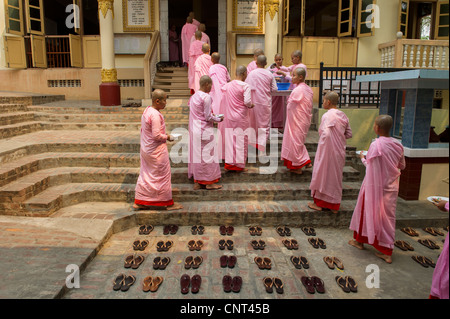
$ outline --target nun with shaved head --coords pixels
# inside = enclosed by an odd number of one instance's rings
[[[403,147],[400,141],[390,136],[393,123],[392,117],[388,115],[381,115],[376,118],[373,128],[374,132],[379,136],[371,145],[365,158],[363,154],[360,155],[362,162],[366,167],[366,174],[360,190],[357,202],[350,225],[350,229],[354,231],[354,239],[349,241],[349,244],[361,250],[364,249],[364,244],[372,245],[377,251],[376,256],[382,259],[389,264],[393,262],[392,257],[395,240],[396,226],[396,210],[399,187],[399,179],[401,172],[406,166]]]

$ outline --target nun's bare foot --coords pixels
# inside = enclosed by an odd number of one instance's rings
[[[355,240],[350,240],[348,243],[348,244],[357,248],[361,250],[365,249],[364,246],[364,244],[360,243]]]
[[[302,169],[297,169],[295,170],[291,170],[291,172],[298,175],[302,175],[303,173]]]
[[[340,212],[336,210],[332,210],[330,211],[334,214],[338,214]]]
[[[311,164],[307,165],[306,168],[308,168],[308,169],[313,167],[313,165]]]
[[[210,185],[206,185],[206,189],[209,190],[215,190],[222,189],[223,186],[221,185],[214,184]]]
[[[183,206],[180,204],[175,203],[174,205],[170,206],[169,206],[166,208],[168,212],[169,211],[178,210],[183,209]]]
[[[384,260],[386,263],[391,264],[392,264],[392,257],[381,253],[375,253],[376,256]]]
[[[312,202],[313,203],[308,203],[308,207],[314,210],[318,211],[322,211],[322,208],[318,206],[314,203]]]
[[[200,184],[196,183],[194,185],[194,190],[200,190],[202,187]]]

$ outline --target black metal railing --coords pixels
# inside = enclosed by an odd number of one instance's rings
[[[319,108],[322,108],[323,100],[324,95],[329,91],[334,91],[339,94],[339,108],[346,107],[355,107],[359,108],[364,107],[374,107],[379,108],[380,104],[381,86],[379,82],[356,82],[356,77],[362,75],[368,75],[395,72],[408,70],[410,69],[396,68],[372,68],[350,67],[324,67],[323,61],[320,65],[319,98]]]

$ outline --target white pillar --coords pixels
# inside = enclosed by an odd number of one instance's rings
[[[270,65],[273,61],[275,54],[279,53],[278,50],[278,38],[279,14],[280,0],[265,0],[264,7],[265,5],[265,54]]]

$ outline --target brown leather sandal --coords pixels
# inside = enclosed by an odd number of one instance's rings
[[[191,269],[192,265],[193,265],[194,257],[192,256],[188,256],[187,258],[186,256],[184,268],[187,269]]]
[[[265,268],[265,266],[263,258],[259,257],[255,257],[254,260],[254,261],[257,265],[260,270],[264,270]]]
[[[269,277],[265,277],[263,280],[264,285],[267,293],[273,293],[273,286],[274,284],[273,279]]]
[[[153,278],[150,288],[151,293],[152,292],[156,292],[159,289],[160,285],[164,282],[163,277],[158,277],[160,276]]]
[[[335,268],[333,257],[327,256],[323,258],[324,262],[327,264],[328,268],[334,270]]]
[[[202,264],[203,260],[204,259],[200,256],[196,256],[193,260],[192,268],[194,269],[198,269],[201,264]]]
[[[344,270],[344,265],[342,261],[338,258],[336,257],[331,258],[333,259],[333,263],[335,264],[338,269],[343,270]]]

